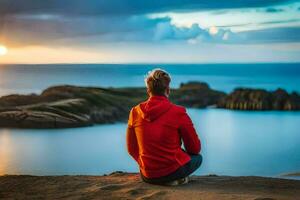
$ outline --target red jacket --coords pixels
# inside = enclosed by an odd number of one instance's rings
[[[145,177],[154,178],[167,175],[175,171],[180,167],[190,161],[190,156],[187,154],[199,154],[201,148],[201,144],[193,125],[193,124],[187,113],[185,108],[171,103],[166,96],[152,96],[146,101],[132,108],[129,116],[127,132],[127,146],[129,154],[139,163],[140,170]],[[181,141],[183,141],[186,152],[181,149]]]

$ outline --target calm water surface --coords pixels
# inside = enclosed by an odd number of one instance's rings
[[[203,165],[195,174],[211,174],[276,176],[283,173],[300,171],[300,133],[299,129],[300,119],[300,112],[249,112],[212,109],[188,109],[202,142],[202,153],[204,157]],[[118,170],[133,172],[139,171],[136,165],[126,152],[125,139],[126,124],[119,123],[111,125],[102,125],[84,128],[49,130],[0,129],[0,174],[22,174],[45,175],[82,174],[98,175]]]
[[[116,87],[143,86],[143,75],[155,66],[159,66],[170,72],[172,76],[172,87],[179,87],[180,83],[190,81],[204,81],[209,83],[212,88],[228,92],[239,86],[268,89],[272,90],[281,87],[290,91],[300,91],[300,63],[292,64],[222,64],[168,65],[144,65],[140,64],[132,65],[108,65],[104,64],[68,65],[0,65],[0,96],[13,93],[38,93],[50,86],[64,84],[91,86]],[[200,174],[253,175],[274,176],[284,173],[300,171],[300,112],[249,112],[209,109],[202,110],[194,109],[188,109],[202,140],[204,161],[202,167],[195,173]],[[126,124],[120,124],[102,125],[84,128],[53,130],[36,130],[0,129],[0,174],[25,174],[44,175],[67,174],[101,174],[119,170],[138,172],[137,166],[127,154],[125,144],[125,136]]]
[[[172,76],[171,87],[179,87],[180,83],[190,81],[203,81],[208,83],[212,88],[228,92],[237,87],[242,87],[262,88],[270,90],[276,89],[280,87],[290,91],[296,91],[300,92],[300,63],[293,63],[291,64],[192,64],[174,64],[170,65],[162,64],[110,65],[106,64],[91,64],[61,65],[57,64],[53,65],[0,65],[0,96],[15,93],[38,93],[49,86],[67,84],[89,86],[116,87],[139,86],[144,86],[144,75],[150,70],[158,66],[163,68],[170,72]]]

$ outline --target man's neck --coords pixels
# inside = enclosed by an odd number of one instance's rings
[[[157,96],[169,98],[169,96],[165,94],[163,95],[154,95],[150,94],[149,97],[153,97]]]

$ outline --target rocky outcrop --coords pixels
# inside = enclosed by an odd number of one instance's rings
[[[147,96],[145,88],[108,88],[82,87],[65,85],[52,87],[45,90],[39,95],[35,94],[25,95],[9,95],[0,98],[0,127],[35,128],[63,128],[87,126],[95,124],[112,123],[119,121],[126,121],[131,107],[145,100]],[[210,106],[216,106],[220,108],[248,110],[300,110],[300,96],[296,93],[288,94],[285,90],[279,89],[274,92],[269,92],[264,90],[244,89],[237,89],[229,95],[222,92],[211,89],[208,84],[199,82],[190,82],[180,85],[179,89],[172,89],[170,97],[172,102],[187,107],[204,108]]]
[[[109,123],[113,123],[117,121],[126,121],[131,107],[142,101],[146,100],[147,96],[145,88],[106,88],[84,87],[70,86],[67,85],[51,87],[45,90],[39,95],[34,94],[26,95],[9,95],[0,98],[0,127],[36,128],[64,128],[86,126],[94,124]],[[176,103],[190,107],[204,107],[216,104],[219,98],[226,94],[216,91],[210,89],[208,85],[204,83],[190,82],[192,83],[182,84],[180,88],[172,90],[172,100]]]
[[[36,128],[63,128],[87,126],[97,123],[112,123],[118,121],[123,121],[127,118],[130,107],[134,105],[138,100],[142,100],[142,98],[130,98],[123,94],[125,91],[120,91],[112,89],[69,86],[58,86],[49,88],[44,91],[39,95],[11,95],[0,98],[0,127]]]
[[[172,91],[170,97],[172,101],[174,103],[188,107],[200,108],[204,108],[208,106],[213,106],[217,104],[220,99],[225,98],[226,94],[223,92],[218,91],[211,89],[207,83],[199,82],[189,82],[187,83],[183,83],[181,84],[179,89],[175,90]]]
[[[300,95],[295,92],[288,94],[285,90],[281,89],[277,89],[277,90],[273,92],[269,92],[265,90],[256,89],[252,89],[238,88],[224,98],[220,99],[217,107],[222,108],[240,110],[300,110]]]
[[[67,109],[70,108],[82,107],[86,102],[82,99],[71,99],[69,100],[63,100],[52,103],[48,103],[38,104],[26,106],[19,106],[15,108],[2,109],[2,112],[0,112],[0,126],[5,127],[31,128],[60,128],[77,127],[86,126],[91,124],[90,116],[81,112],[76,113],[68,112]],[[60,110],[59,106],[63,106],[65,108]]]

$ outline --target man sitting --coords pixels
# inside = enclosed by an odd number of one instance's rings
[[[171,185],[177,185],[187,183],[189,175],[199,168],[202,162],[202,156],[199,154],[201,149],[201,144],[192,122],[184,107],[176,105],[170,102],[168,98],[170,93],[170,86],[171,79],[168,73],[160,69],[155,69],[149,73],[145,80],[149,97],[147,101],[141,103],[131,109],[128,122],[127,134],[127,146],[129,154],[133,157],[138,164],[140,169],[142,179],[146,182],[154,184]],[[183,142],[185,150],[181,148]]]

